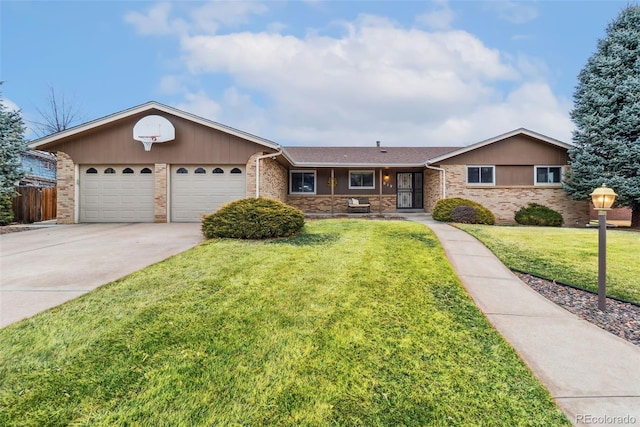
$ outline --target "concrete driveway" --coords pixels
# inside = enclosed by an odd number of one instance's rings
[[[119,224],[89,224],[57,225],[33,230],[0,235],[0,328],[60,304],[124,276],[190,248],[199,243],[203,239],[199,223]]]

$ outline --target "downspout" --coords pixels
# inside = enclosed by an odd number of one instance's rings
[[[259,198],[260,178],[260,160],[267,158],[271,158],[274,159],[278,156],[282,154],[281,148],[278,152],[259,156],[256,159],[256,189],[255,198]]]
[[[428,169],[436,170],[441,172],[442,174],[442,198],[446,200],[446,173],[445,169],[437,167],[431,166],[429,164],[425,164],[425,167]]]

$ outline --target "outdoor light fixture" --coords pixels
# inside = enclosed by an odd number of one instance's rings
[[[606,309],[606,217],[607,211],[611,209],[617,195],[612,189],[603,184],[602,186],[594,190],[591,194],[592,200],[594,207],[598,212],[599,222],[599,235],[598,258],[598,308],[604,312]]]
[[[604,183],[602,186],[594,190],[590,195],[591,195],[594,208],[600,212],[603,212],[606,216],[606,211],[611,209],[617,195],[612,189],[607,187]]]
[[[383,176],[383,180],[386,182],[389,182],[390,178],[389,172],[387,171],[385,171]]]

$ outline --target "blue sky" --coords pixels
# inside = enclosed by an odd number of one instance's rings
[[[80,108],[85,122],[154,100],[286,145],[373,145],[378,139],[385,145],[466,145],[522,127],[569,142],[573,126],[569,118],[577,75],[605,33],[606,26],[617,17],[628,1],[319,1],[205,2],[103,1],[1,1],[0,6],[2,95],[7,106],[21,109],[26,123],[40,120],[37,109],[46,109],[50,87]],[[29,130],[28,140],[36,136]]]

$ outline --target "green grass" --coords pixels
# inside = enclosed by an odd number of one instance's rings
[[[208,426],[213,425],[348,426],[424,426],[570,425],[548,394],[514,352],[474,306],[451,269],[435,236],[421,224],[399,221],[327,220],[309,222],[298,237],[268,242],[222,240],[210,241],[38,316],[0,330],[0,425],[23,426],[95,425],[100,426]]]
[[[549,227],[494,227],[475,225],[465,225],[459,224],[460,228],[479,239],[507,266],[596,291],[598,287],[598,229],[559,228]],[[625,299],[640,303],[640,265],[638,258],[640,251],[640,233],[616,230],[607,230],[607,295]]]

